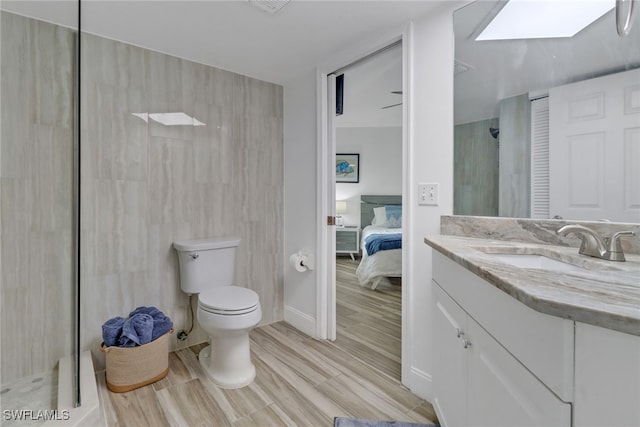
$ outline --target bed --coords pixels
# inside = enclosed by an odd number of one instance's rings
[[[402,238],[401,215],[402,197],[398,195],[387,196],[371,195],[361,195],[361,224],[363,228],[361,240],[362,258],[356,271],[356,275],[360,285],[369,287],[375,290],[380,282],[384,277],[402,277],[402,253],[401,244]],[[388,220],[384,221],[380,215],[386,213]]]

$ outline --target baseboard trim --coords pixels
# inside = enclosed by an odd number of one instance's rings
[[[411,367],[410,372],[410,377],[407,385],[411,392],[424,399],[430,402],[434,401],[433,400],[432,375],[415,367]]]
[[[290,306],[285,305],[284,310],[284,321],[288,323],[297,329],[306,334],[312,337],[316,337],[316,319],[313,317],[294,308]]]

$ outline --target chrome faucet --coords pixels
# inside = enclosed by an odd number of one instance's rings
[[[614,233],[610,238],[602,238],[592,230],[582,225],[573,225],[569,224],[564,226],[557,230],[557,234],[564,235],[573,232],[581,238],[582,243],[579,249],[579,254],[586,255],[606,260],[615,261],[625,261],[623,250],[621,245],[620,238],[626,236],[633,236],[636,234],[632,231],[622,231]]]

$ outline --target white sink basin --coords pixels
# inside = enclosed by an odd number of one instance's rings
[[[528,254],[489,254],[494,259],[501,262],[518,268],[547,270],[561,272],[584,272],[584,269],[576,266],[540,255]]]

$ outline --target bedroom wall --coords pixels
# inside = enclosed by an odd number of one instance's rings
[[[360,157],[360,183],[336,183],[336,200],[346,200],[348,212],[342,215],[345,225],[360,225],[360,195],[364,194],[387,195],[402,195],[402,127],[349,127],[349,128],[336,128],[336,153],[358,153]]]

